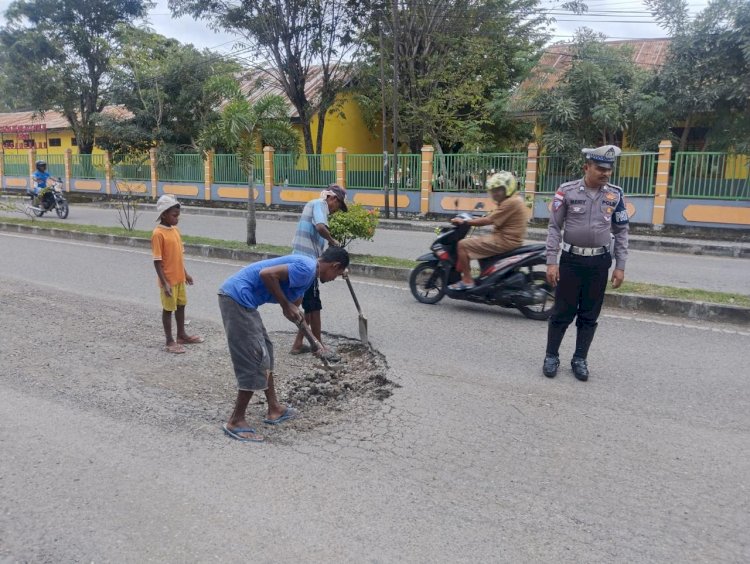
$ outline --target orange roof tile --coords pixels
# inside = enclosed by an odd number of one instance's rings
[[[45,125],[47,130],[69,129],[70,125],[62,113],[54,110],[50,110],[43,113],[31,111],[0,113],[0,127],[11,126]],[[130,118],[133,114],[128,110],[121,106],[106,106],[102,113],[115,118],[126,119]]]
[[[553,88],[571,65],[573,47],[568,43],[558,43],[547,48],[532,71],[530,77],[523,81],[517,91],[522,91],[532,88],[538,88],[545,90]],[[645,68],[653,69],[662,66],[666,59],[671,39],[636,39],[632,40],[606,41],[605,44],[614,48],[629,47],[632,51],[633,60],[636,64]]]

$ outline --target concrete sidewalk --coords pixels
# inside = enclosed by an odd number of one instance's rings
[[[690,319],[750,326],[750,308],[701,302],[693,302],[668,298],[612,292],[608,292],[605,297],[605,306],[632,311],[661,314]],[[26,233],[104,244],[111,244],[150,249],[150,240],[142,238],[110,235],[82,233],[42,227],[5,223],[0,218],[0,231]],[[185,244],[185,252],[190,255],[246,262],[251,262],[276,256],[271,254],[201,245]],[[353,275],[402,282],[408,281],[411,270],[406,268],[389,267],[352,263],[349,268]],[[296,214],[287,214],[290,219],[297,220]]]

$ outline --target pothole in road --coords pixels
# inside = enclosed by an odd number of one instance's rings
[[[189,430],[221,435],[220,425],[228,419],[236,397],[236,384],[222,325],[204,320],[193,320],[188,331],[204,336],[206,342],[188,347],[186,354],[174,355],[165,352],[159,310],[154,307],[114,302],[48,288],[22,287],[9,283],[0,285],[0,300],[3,304],[4,345],[0,383],[80,408],[99,411],[107,416],[147,423],[173,430]],[[267,426],[262,423],[266,410],[264,393],[255,394],[247,411],[248,421],[269,437],[278,436],[281,441],[325,425],[368,419],[398,385],[388,380],[388,366],[384,355],[347,337],[323,334],[326,344],[337,349],[342,358],[335,371],[326,370],[319,359],[310,354],[289,355],[295,333],[289,330],[269,333],[274,346],[275,365],[274,378],[279,399],[299,409],[301,418],[278,426]],[[45,308],[38,308],[40,294],[45,296]]]

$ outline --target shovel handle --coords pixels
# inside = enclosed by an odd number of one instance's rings
[[[349,278],[348,273],[344,273],[343,278],[345,279],[352,297],[355,304],[357,310],[359,314],[362,314],[361,308]]]

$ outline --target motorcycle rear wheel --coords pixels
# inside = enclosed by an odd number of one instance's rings
[[[69,211],[68,203],[66,201],[62,201],[57,204],[56,209],[57,214],[60,219],[65,219],[68,217]]]
[[[411,273],[409,280],[409,284],[411,292],[415,299],[421,303],[428,304],[434,304],[439,302],[444,296],[446,291],[445,286],[445,271],[439,265],[428,263],[422,263],[415,268]]]
[[[519,311],[526,317],[533,320],[546,320],[551,316],[555,301],[555,292],[551,285],[547,282],[545,272],[533,271],[530,274],[533,281],[531,285],[536,289],[544,291],[545,296],[545,300],[541,303],[528,306],[518,306]]]

